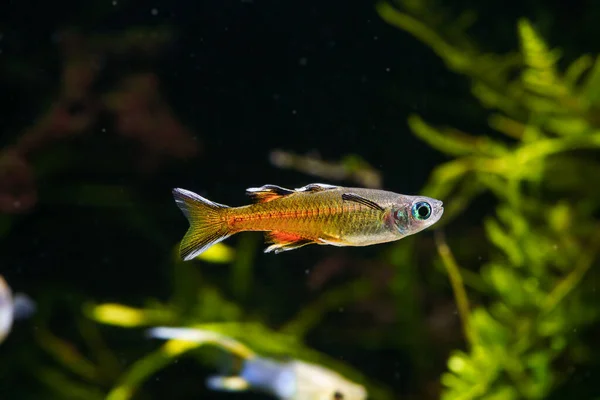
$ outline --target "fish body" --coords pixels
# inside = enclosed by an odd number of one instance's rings
[[[213,202],[185,189],[174,189],[173,194],[177,204],[189,221],[191,226],[181,242],[180,251],[183,260],[192,259],[210,247],[234,234],[245,231],[265,231],[269,245],[264,252],[279,252],[298,248],[311,243],[339,246],[365,246],[394,241],[418,232],[437,222],[443,213],[442,201],[423,196],[409,196],[382,190],[359,188],[350,188],[316,183],[293,190],[273,185],[247,189],[247,193],[254,200],[253,204],[237,207],[231,207]]]
[[[13,303],[12,292],[10,288],[2,276],[0,276],[0,343],[4,341],[6,337],[9,333],[12,327],[13,321],[14,310]]]

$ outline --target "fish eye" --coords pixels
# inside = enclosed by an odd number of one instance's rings
[[[412,214],[415,219],[420,220],[427,220],[431,215],[431,206],[429,203],[425,202],[418,202],[413,205],[412,210]]]
[[[337,391],[336,391],[333,396],[332,400],[342,400],[344,399],[344,395],[341,392]]]

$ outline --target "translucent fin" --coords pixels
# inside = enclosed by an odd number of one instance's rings
[[[303,237],[296,234],[286,232],[276,231],[272,231],[265,234],[267,243],[273,243],[264,250],[265,253],[273,252],[276,254],[285,251],[293,250],[315,242],[314,240],[308,239]]]
[[[207,387],[212,390],[219,391],[226,391],[235,392],[248,390],[250,387],[249,383],[240,377],[234,376],[230,377],[216,376],[212,376],[207,378],[206,383]]]
[[[353,193],[343,193],[342,195],[342,199],[346,201],[349,201],[358,203],[374,209],[380,211],[385,211],[383,210],[385,209],[375,202],[366,198]]]
[[[154,338],[168,340],[177,340],[201,343],[211,341],[220,340],[224,337],[216,332],[189,328],[167,327],[160,326],[152,328],[147,331],[147,336]]]
[[[296,193],[292,190],[288,189],[278,186],[274,185],[266,185],[256,188],[247,188],[246,192],[255,202],[259,203],[271,201],[281,197]]]
[[[183,260],[187,261],[193,259],[211,246],[225,239],[230,236],[227,226],[221,216],[222,210],[229,207],[210,201],[190,191],[183,189],[177,188],[173,190],[173,195],[176,203],[188,220],[190,227],[180,243],[180,255]]]
[[[34,314],[36,310],[36,305],[34,301],[30,297],[25,294],[21,293],[17,293],[13,298],[13,305],[14,319],[17,320],[24,319],[28,318]]]
[[[339,186],[317,183],[312,183],[314,184],[309,184],[303,187],[295,189],[296,191],[301,192],[320,192],[320,191],[336,189],[340,188]]]

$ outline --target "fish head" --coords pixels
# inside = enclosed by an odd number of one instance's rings
[[[424,196],[401,196],[392,206],[386,218],[386,223],[397,232],[400,237],[403,237],[417,233],[435,224],[441,217],[444,211],[443,202],[439,200]]]

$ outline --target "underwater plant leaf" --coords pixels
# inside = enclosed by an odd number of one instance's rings
[[[589,122],[585,118],[577,116],[557,116],[555,117],[549,117],[545,122],[545,126],[548,130],[561,135],[577,135],[586,132],[590,131],[592,127]]]
[[[499,264],[491,264],[486,266],[482,271],[483,276],[498,293],[506,303],[513,307],[522,307],[529,302],[528,301],[526,294],[521,288],[521,277],[517,275],[515,270]]]
[[[525,359],[525,366],[530,372],[531,379],[527,387],[526,393],[527,397],[537,399],[545,398],[546,393],[548,393],[552,386],[553,378],[551,370],[552,354],[548,351],[538,351],[528,355]]]
[[[513,386],[507,385],[500,385],[502,386],[497,386],[491,391],[482,396],[480,400],[516,400],[521,398],[518,392]]]
[[[408,121],[409,126],[415,135],[427,143],[432,147],[444,153],[456,156],[476,154],[482,154],[492,156],[502,155],[506,153],[505,147],[498,143],[486,137],[471,136],[456,130],[451,130],[439,131],[428,124],[419,117],[415,115],[410,115]]]
[[[59,363],[67,370],[76,375],[90,382],[94,382],[98,380],[98,372],[96,366],[90,361],[71,343],[56,336],[46,329],[41,327],[36,333],[36,339],[39,345]]]
[[[513,265],[520,267],[524,266],[524,256],[519,246],[509,233],[504,230],[497,221],[491,218],[487,218],[484,222],[484,226],[487,234],[491,242],[504,252],[510,260]]]
[[[478,307],[473,310],[470,317],[473,329],[477,334],[478,343],[483,346],[486,346],[497,351],[502,354],[509,350],[505,347],[508,345],[510,336],[507,328],[491,316],[486,309],[482,307]]]
[[[535,30],[530,22],[523,18],[518,21],[518,28],[522,51],[525,63],[528,68],[523,71],[522,79],[525,85],[531,90],[543,95],[554,96],[564,94],[565,89],[560,83],[555,68],[556,63],[560,58],[560,53],[558,50],[550,51],[546,43]]]
[[[488,122],[489,126],[497,131],[502,133],[506,135],[511,138],[519,140],[523,138],[526,128],[527,128],[525,124],[521,122],[502,114],[494,114],[489,117]]]
[[[102,390],[93,385],[74,380],[73,378],[61,370],[54,368],[42,367],[36,369],[35,374],[36,378],[45,384],[52,391],[59,395],[59,399],[72,400],[105,400],[105,396]]]
[[[587,101],[589,105],[593,106],[597,106],[600,102],[600,56],[597,56],[594,62],[592,67],[580,89],[581,96]]]
[[[208,248],[207,250],[195,257],[195,259],[211,263],[223,264],[227,264],[232,262],[236,257],[235,250],[231,247],[221,242],[219,242]]]
[[[125,327],[133,327],[157,325],[167,325],[173,321],[174,316],[169,309],[147,309],[135,308],[115,303],[108,303],[96,305],[90,303],[83,307],[84,313],[91,319],[100,323]]]
[[[527,118],[527,112],[522,102],[523,92],[523,88],[513,83],[505,83],[504,90],[500,90],[495,85],[491,85],[487,82],[480,80],[473,80],[471,86],[471,90],[473,94],[482,104],[485,108],[500,111],[514,117],[523,118]]]
[[[565,72],[564,77],[564,81],[567,86],[574,92],[578,86],[579,81],[588,70],[593,67],[594,63],[594,58],[586,54],[581,56],[575,60],[570,64]]]
[[[376,5],[376,10],[380,17],[386,22],[403,30],[408,32],[432,48],[447,64],[450,68],[463,71],[467,68],[471,58],[466,54],[460,52],[444,40],[440,35],[425,24],[412,16],[406,13],[401,12],[386,1],[379,1]]]

